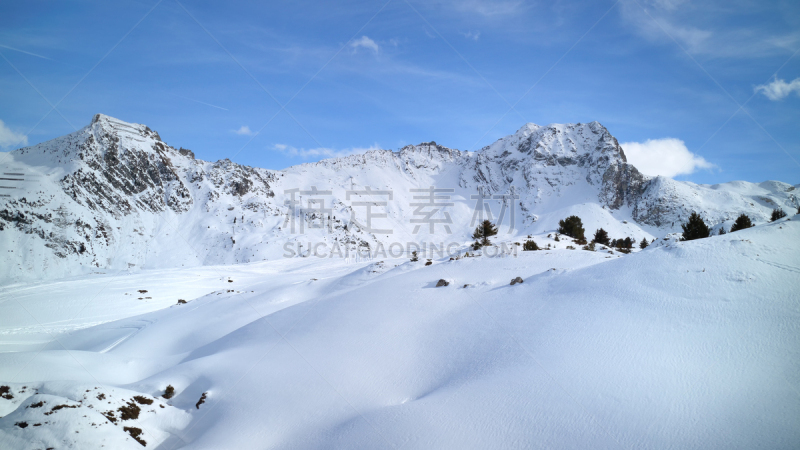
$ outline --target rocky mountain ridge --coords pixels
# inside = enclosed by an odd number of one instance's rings
[[[628,162],[616,139],[599,123],[538,126],[532,123],[476,152],[464,152],[431,142],[403,147],[400,151],[379,150],[295,166],[279,171],[244,166],[225,159],[213,163],[196,159],[190,150],[168,146],[151,128],[97,114],[88,126],[69,135],[6,154],[4,172],[22,174],[9,181],[0,200],[0,250],[10,257],[0,271],[1,281],[65,277],[91,270],[118,271],[206,264],[231,264],[286,256],[285,246],[311,246],[314,242],[371,247],[397,241],[469,243],[478,204],[485,201],[489,216],[497,220],[504,209],[505,239],[556,229],[558,219],[575,212],[583,217],[588,230],[602,226],[619,236],[652,237],[675,231],[691,211],[700,211],[711,225],[722,226],[743,211],[757,221],[765,221],[773,207],[795,208],[798,204],[794,185],[772,181],[759,184],[739,182],[708,186],[643,175]],[[448,197],[435,215],[451,232],[425,227],[414,232],[413,219],[423,217],[418,190],[432,187],[449,190],[439,194]],[[364,201],[372,202],[386,214],[379,226],[368,227]],[[307,207],[312,186],[325,194],[316,196],[319,213],[298,213],[291,205]],[[304,233],[292,229],[298,220]],[[381,198],[367,188],[384,192]]]

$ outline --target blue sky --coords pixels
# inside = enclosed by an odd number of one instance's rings
[[[0,150],[7,150],[51,139],[87,125],[96,112],[151,126],[170,145],[192,149],[200,159],[215,160],[227,157],[236,162],[273,169],[375,147],[391,149],[430,140],[460,150],[477,150],[529,122],[540,124],[599,121],[617,137],[639,168],[702,184],[735,180],[800,182],[800,6],[799,2],[646,0],[525,2],[521,1],[446,0],[225,2],[158,0],[46,2],[31,0],[0,4]]]

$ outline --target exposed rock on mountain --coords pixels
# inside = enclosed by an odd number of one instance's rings
[[[555,229],[558,220],[572,214],[581,215],[588,230],[603,227],[618,237],[650,238],[678,230],[681,221],[696,210],[714,227],[745,213],[756,221],[766,221],[774,207],[797,208],[796,187],[775,181],[758,184],[738,182],[709,186],[643,176],[626,158],[616,139],[599,123],[538,126],[529,124],[477,152],[463,152],[431,142],[404,147],[398,151],[381,150],[294,166],[280,172],[244,166],[226,159],[213,163],[196,159],[192,150],[170,147],[150,128],[98,114],[87,127],[65,136],[3,155],[5,174],[22,174],[4,181],[0,207],[0,247],[7,261],[0,269],[0,282],[61,277],[92,270],[120,271],[208,264],[228,264],[283,257],[307,256],[317,243],[342,250],[386,246],[393,242],[468,244],[479,213],[499,223],[503,239]],[[430,194],[429,187],[445,190]]]

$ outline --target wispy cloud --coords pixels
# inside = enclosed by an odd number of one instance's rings
[[[277,151],[291,157],[298,157],[307,160],[315,160],[333,158],[343,157],[355,154],[361,154],[373,150],[381,150],[377,144],[366,148],[359,148],[357,147],[337,150],[328,148],[320,148],[304,149],[282,144],[274,144],[272,150]]]
[[[767,98],[773,101],[777,101],[787,97],[793,92],[800,96],[800,78],[797,78],[788,83],[784,80],[775,78],[772,82],[763,85],[759,85],[754,88],[754,91],[763,93]]]
[[[712,1],[703,3],[689,2],[685,0],[622,0],[620,4],[621,17],[640,35],[651,41],[674,45],[673,39],[689,54],[723,58],[742,58],[765,57],[793,52],[800,40],[800,32],[773,26],[764,26],[755,21],[749,21],[747,25],[741,25],[742,18],[746,16],[755,16],[765,13],[765,6],[756,2],[731,7],[726,3]]]
[[[355,50],[359,48],[365,48],[373,51],[377,54],[380,50],[379,45],[373,40],[366,36],[361,36],[363,37],[353,40],[350,44],[351,48]]]
[[[0,119],[0,147],[4,148],[8,148],[13,146],[24,145],[28,145],[28,137],[24,134],[15,132],[5,125],[5,123]]]
[[[465,33],[461,33],[465,38],[470,39],[477,42],[479,40],[480,36],[480,31],[475,32],[469,31]]]
[[[690,152],[682,140],[674,138],[665,138],[661,139],[651,139],[642,143],[636,142],[629,142],[620,144],[625,152],[628,162],[635,166],[639,171],[646,175],[655,176],[659,175],[669,177],[694,173],[698,169],[710,169],[716,167],[703,158]]]
[[[251,136],[255,134],[255,133],[250,130],[249,126],[243,125],[245,126],[241,126],[238,130],[233,130],[233,134],[234,133],[238,135]]]

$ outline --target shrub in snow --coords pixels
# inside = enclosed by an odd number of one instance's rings
[[[539,250],[539,248],[537,244],[532,239],[524,242],[523,247],[523,251],[534,251]]]
[[[120,420],[131,420],[138,419],[141,410],[140,407],[130,400],[126,405],[117,409],[120,413]]]
[[[138,395],[133,397],[133,398],[136,402],[140,404],[149,405],[153,403],[153,400],[140,395]]]
[[[514,285],[519,283],[519,284],[523,283],[523,279],[521,277],[517,277],[513,279],[512,279],[510,283],[510,285]]]
[[[682,240],[687,241],[709,237],[710,231],[708,227],[702,219],[696,212],[692,212],[687,222],[687,223],[681,225],[683,230]]]
[[[733,232],[752,227],[753,225],[750,218],[746,214],[742,213],[736,220],[732,226],[730,231]]]
[[[146,441],[143,439],[139,437],[142,433],[142,429],[135,427],[125,427],[122,429],[126,432],[128,432],[131,437],[143,446],[146,446]]]
[[[420,259],[418,259],[417,251],[413,251],[410,260],[412,262],[416,262]]]
[[[431,260],[430,259],[426,261],[425,266],[428,266],[433,264]]]
[[[585,231],[583,227],[581,219],[577,216],[573,215],[563,220],[559,221],[559,227],[558,232],[566,235],[571,237],[575,239],[585,239],[584,234]]]
[[[596,249],[595,247],[596,245],[594,241],[593,241],[583,246],[583,250],[591,251],[595,251]]]
[[[649,243],[646,238],[643,238],[639,245],[640,249],[645,249],[649,244]]]
[[[7,399],[5,400],[10,400],[14,398],[13,394],[11,394],[10,389],[10,388],[11,387],[3,385],[5,386],[0,386],[0,398]]]
[[[449,284],[449,282],[443,279],[441,279],[437,282],[436,287],[441,287],[450,285]]]
[[[726,232],[724,228],[725,227],[721,227],[719,230],[718,234],[721,235],[727,234],[726,233]]]
[[[172,398],[173,397],[175,393],[175,389],[172,385],[168,385],[165,390],[165,392],[162,396],[163,398],[168,399]]]
[[[779,208],[775,208],[772,212],[770,221],[773,222],[784,217],[786,217],[786,212]]]
[[[490,245],[489,237],[496,235],[498,232],[497,227],[492,224],[490,220],[487,219],[480,223],[475,230],[472,236],[472,238],[476,240],[473,248],[477,243],[481,246],[486,246]]]

